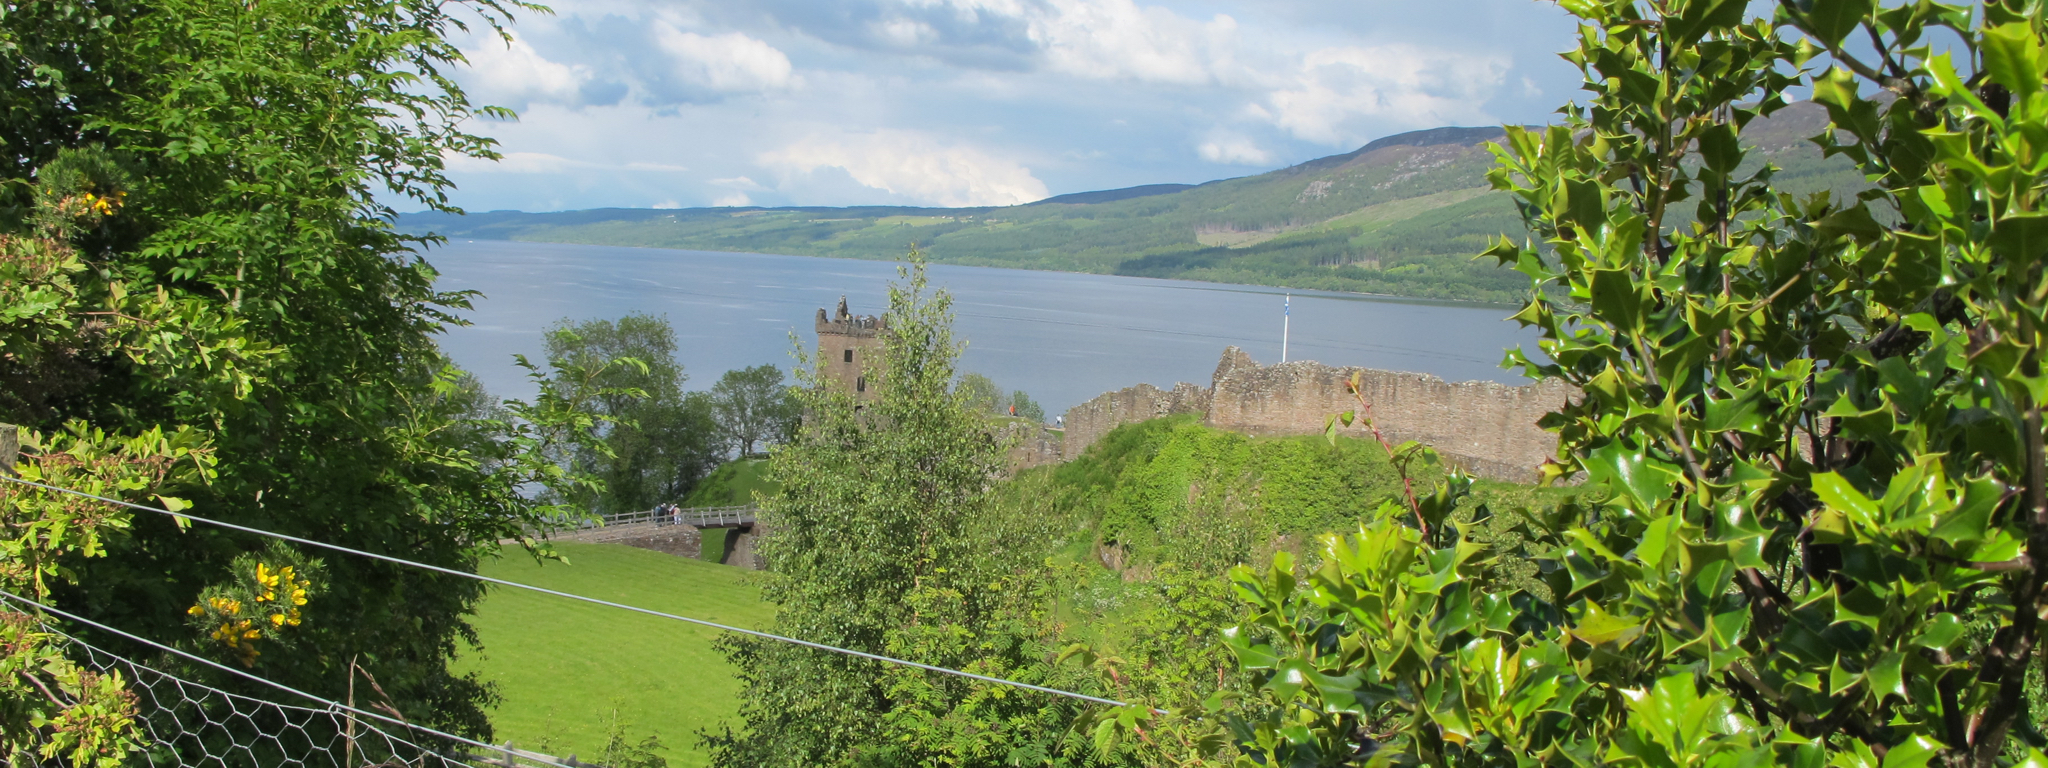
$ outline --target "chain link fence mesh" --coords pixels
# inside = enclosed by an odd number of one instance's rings
[[[485,766],[566,766],[585,765],[525,751],[451,739],[427,729],[370,717],[333,702],[307,701],[318,706],[293,705],[252,697],[182,678],[90,644],[46,624],[45,629],[70,646],[74,660],[102,674],[119,673],[137,699],[139,724],[148,737],[146,750],[131,757],[131,764],[153,768],[445,768],[479,768]]]

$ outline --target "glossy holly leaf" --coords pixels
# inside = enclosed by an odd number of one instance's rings
[[[1240,667],[1249,670],[1262,670],[1274,668],[1280,661],[1271,644],[1249,642],[1243,627],[1235,626],[1223,629],[1222,634],[1226,646],[1237,659]]]
[[[1293,702],[1303,688],[1311,684],[1311,678],[1316,672],[1311,666],[1298,659],[1287,659],[1277,666],[1274,673],[1263,687],[1274,692],[1276,701],[1284,705]]]
[[[1642,327],[1643,300],[1636,276],[1631,270],[1623,268],[1593,270],[1591,281],[1591,303],[1594,310],[1601,318],[1626,331],[1634,331]]]
[[[1919,634],[1913,638],[1912,643],[1920,647],[1937,650],[1951,647],[1965,635],[1967,628],[1954,614],[1945,612],[1938,614],[1922,628]]]
[[[1825,234],[1838,236],[1847,235],[1862,243],[1872,241],[1885,234],[1885,227],[1874,219],[1868,208],[1863,205],[1854,205],[1829,214],[1816,223],[1815,228]]]
[[[1981,48],[1986,72],[1993,81],[2007,89],[2016,99],[2028,97],[2042,90],[2043,59],[2041,42],[2026,23],[2014,23],[1994,26],[1983,31]]]
[[[1677,467],[1648,456],[1645,451],[1617,440],[1593,451],[1583,462],[1592,482],[1605,485],[1635,501],[1637,509],[1648,509],[1657,502],[1669,497],[1679,477]]]
[[[1866,676],[1872,693],[1878,695],[1894,695],[1904,698],[1907,694],[1903,679],[1903,666],[1904,656],[1893,650],[1881,656],[1867,671]]]
[[[1611,643],[1626,645],[1644,632],[1641,624],[1636,618],[1606,613],[1596,604],[1589,603],[1584,616],[1568,630],[1571,635],[1591,645],[1596,646]]]
[[[2004,496],[1999,482],[1989,478],[1981,478],[1965,484],[1961,504],[1941,516],[1931,532],[1932,537],[1957,545],[1970,544],[1981,541],[1987,536],[1990,526],[1990,517]]]
[[[1716,123],[1704,130],[1698,138],[1700,155],[1706,167],[1721,175],[1733,173],[1740,164],[1743,157],[1743,151],[1734,126],[1726,123]]]
[[[1883,757],[1880,768],[1922,768],[1941,754],[1942,748],[1940,744],[1920,734],[1913,734],[1902,743],[1892,746]]]
[[[1877,504],[1854,487],[1837,473],[1830,472],[1813,475],[1813,489],[1829,509],[1840,512],[1857,525],[1875,528],[1879,526],[1879,512]]]
[[[1763,399],[1760,386],[1748,389],[1731,391],[1725,397],[1708,401],[1702,426],[1706,431],[1715,433],[1733,431],[1755,434],[1763,434],[1767,427],[1762,413]]]
[[[1665,554],[1676,537],[1676,532],[1683,519],[1675,515],[1668,515],[1652,522],[1647,526],[1635,551],[1636,558],[1647,568],[1660,569],[1664,567]]]
[[[2014,261],[2017,266],[2030,265],[2040,260],[2044,252],[2048,252],[2048,214],[2035,212],[2010,214],[1997,220],[1991,233],[1990,242],[1995,252]]]
[[[1874,0],[1813,0],[1805,13],[1805,23],[1801,25],[1804,30],[1825,46],[1832,48],[1838,46],[1874,9]]]

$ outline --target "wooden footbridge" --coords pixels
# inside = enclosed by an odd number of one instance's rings
[[[752,528],[756,519],[756,507],[750,504],[732,506],[681,508],[669,513],[652,510],[622,513],[583,519],[557,529],[552,535],[552,539],[599,542],[638,538],[661,533],[674,526],[690,526],[697,529],[714,528]]]

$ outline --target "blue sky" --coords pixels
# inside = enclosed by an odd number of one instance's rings
[[[1435,126],[1546,122],[1555,107],[1576,96],[1577,73],[1554,54],[1571,45],[1572,23],[1551,3],[1532,0],[1295,0],[1176,2],[1137,0],[759,0],[738,2],[575,0],[555,3],[553,16],[528,14],[515,21],[511,44],[484,33],[459,40],[472,65],[457,76],[475,101],[513,108],[521,119],[472,126],[502,141],[503,163],[453,158],[454,202],[470,210],[741,205],[1001,205],[1072,192],[1165,182],[1197,182],[1256,173],[1351,149],[1380,136]]]

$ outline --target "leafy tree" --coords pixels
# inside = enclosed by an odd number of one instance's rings
[[[998,386],[988,377],[980,373],[966,372],[959,376],[955,388],[959,395],[967,404],[970,411],[977,413],[993,414],[1006,408],[1007,400]]]
[[[1305,579],[1285,556],[1263,575],[1241,568],[1233,581],[1258,614],[1226,638],[1242,665],[1260,676],[1259,715],[1230,728],[1247,761],[1269,765],[1760,764],[1880,766],[2043,764],[2026,690],[2037,670],[2048,534],[2048,467],[2043,460],[2041,351],[2048,325],[2044,172],[2048,172],[2048,37],[2041,4],[1781,2],[1772,21],[1746,20],[1740,0],[1564,2],[1584,23],[1570,61],[1584,69],[1590,102],[1547,131],[1510,129],[1493,181],[1516,197],[1539,244],[1502,242],[1490,252],[1530,276],[1538,289],[1517,318],[1540,329],[1549,363],[1509,354],[1531,376],[1567,380],[1585,393],[1543,421],[1561,440],[1551,480],[1583,474],[1596,500],[1528,514],[1526,550],[1489,551],[1459,526],[1428,525],[1460,489],[1386,507],[1352,536],[1326,536]],[[1780,108],[1793,87],[1810,87],[1834,123],[1814,141],[1857,164],[1876,186],[1853,197],[1777,195],[1770,167],[1740,140],[1745,125]],[[1498,580],[1491,559],[1537,557],[1547,584],[1513,589]]]
[[[764,501],[762,552],[774,577],[763,594],[777,605],[775,631],[798,638],[1025,681],[1047,682],[1064,671],[1047,663],[1052,651],[1042,584],[1014,554],[1032,551],[975,528],[990,510],[990,480],[1003,466],[1003,451],[964,392],[952,385],[959,346],[951,334],[951,296],[928,288],[921,260],[913,262],[890,292],[889,331],[870,371],[887,371],[865,402],[819,378],[824,359],[798,371],[796,396],[807,414],[794,440],[771,452],[770,475],[783,491]],[[742,678],[742,726],[705,736],[715,764],[730,766],[976,765],[1043,764],[1063,759],[1065,727],[1076,711],[1071,704],[969,680],[749,638],[731,637],[720,642]]]
[[[510,114],[472,106],[446,73],[461,57],[445,35],[460,17],[500,24],[517,1],[283,0],[256,5],[181,0],[141,3],[53,0],[0,9],[0,63],[9,84],[0,102],[0,406],[0,418],[48,436],[75,424],[99,446],[187,432],[212,463],[211,478],[163,481],[202,515],[468,571],[557,510],[521,492],[532,484],[588,488],[570,470],[539,460],[565,442],[585,441],[603,420],[578,408],[601,393],[608,364],[573,365],[534,376],[575,382],[510,408],[511,419],[471,421],[456,393],[459,377],[434,344],[434,334],[469,297],[434,290],[434,270],[412,250],[423,242],[391,231],[389,200],[446,211],[445,156],[495,157],[491,142],[462,130],[473,117]],[[262,676],[320,695],[342,697],[357,658],[410,721],[488,737],[486,685],[448,669],[450,655],[475,637],[462,617],[484,594],[472,581],[350,558],[326,560],[323,592],[306,607],[291,653],[264,653],[254,664]],[[104,558],[67,557],[69,582],[53,584],[48,598],[96,619],[163,641],[188,636],[186,610],[206,588],[236,578],[233,563],[262,543],[231,531],[179,528],[166,519],[122,515],[105,519]],[[110,489],[146,501],[146,483]]]
[[[1045,422],[1045,413],[1042,407],[1023,390],[1015,390],[1007,401],[1011,413],[1018,417],[1041,423]]]
[[[675,360],[675,333],[666,318],[636,313],[613,320],[561,321],[545,334],[548,359],[557,364],[591,365],[614,360],[631,360],[638,364],[613,366],[597,385],[613,393],[590,402],[589,409],[614,421],[604,434],[604,448],[584,448],[563,459],[603,480],[605,491],[574,500],[584,508],[609,513],[649,509],[660,503],[679,499],[716,466],[721,449],[716,438],[718,426],[712,420],[714,399],[681,390],[687,375]]]
[[[727,371],[710,392],[711,411],[721,433],[727,443],[737,449],[740,459],[756,455],[756,448],[787,440],[794,431],[801,415],[799,407],[784,384],[784,375],[780,368],[769,364]]]

